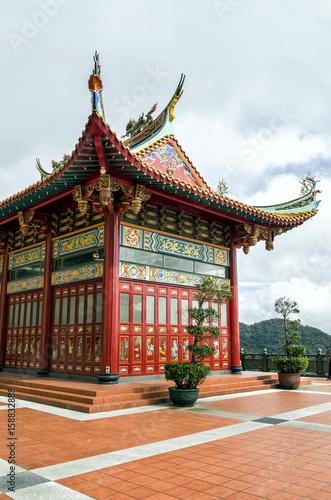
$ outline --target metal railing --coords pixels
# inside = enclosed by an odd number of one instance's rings
[[[268,372],[277,371],[272,359],[278,354],[269,354],[265,348],[262,354],[258,354],[244,353],[243,349],[241,349],[240,358],[241,356],[241,366],[244,371],[257,371]],[[305,354],[309,361],[308,369],[302,374],[306,375],[319,377],[323,377],[327,376],[329,366],[324,354],[323,355],[321,349],[318,349],[317,354]]]

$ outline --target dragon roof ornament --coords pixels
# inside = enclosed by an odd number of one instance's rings
[[[153,142],[155,142],[163,137],[167,135],[175,135],[172,123],[174,119],[174,108],[181,97],[183,92],[183,87],[185,79],[185,75],[181,74],[179,82],[174,93],[166,106],[158,116],[153,120],[151,114],[156,110],[156,103],[144,117],[144,113],[136,120],[130,120],[126,127],[126,134],[122,137],[128,137],[123,143],[132,150],[138,151],[146,147]]]
[[[130,120],[126,126],[126,132],[122,137],[122,138],[127,137],[131,138],[132,137],[139,132],[147,128],[149,124],[153,122],[152,114],[153,114],[156,109],[157,105],[157,103],[155,103],[145,116],[143,111],[137,120],[131,119],[130,117]]]
[[[227,182],[222,179],[223,180],[219,180],[217,190],[216,192],[220,195],[223,196],[227,195],[228,191],[228,186]]]
[[[319,190],[317,190],[317,182],[321,182],[319,180],[315,180],[315,176],[311,177],[310,172],[306,177],[302,177],[302,181],[299,181],[302,186],[301,191],[301,195],[300,197],[285,203],[280,204],[271,206],[263,206],[254,207],[260,210],[267,212],[274,212],[287,214],[302,213],[308,211],[317,209],[320,202],[320,200],[317,201],[316,198],[317,194],[322,192]]]
[[[301,190],[301,194],[304,195],[308,194],[311,190],[312,191],[316,182],[320,182],[320,180],[316,180],[315,182],[315,176],[311,176],[310,172],[307,172],[307,174],[304,178],[304,176],[302,176],[302,180],[298,182],[302,185]]]
[[[64,164],[72,157],[69,155],[64,154],[63,159],[58,162],[54,160],[51,160],[52,172],[53,172],[59,169],[64,166]],[[41,179],[43,179],[48,176],[49,176],[51,172],[47,172],[42,166],[39,158],[36,158],[36,167],[41,176]]]

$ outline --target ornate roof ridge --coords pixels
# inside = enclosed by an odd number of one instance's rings
[[[109,125],[105,121],[103,117],[97,110],[93,110],[89,116],[86,123],[84,128],[74,148],[60,167],[56,168],[51,172],[47,175],[23,189],[8,197],[0,201],[0,209],[6,206],[9,202],[13,202],[21,198],[25,194],[36,189],[46,185],[52,182],[53,178],[59,176],[62,172],[66,171],[69,166],[70,162],[72,162],[82,140],[83,140],[93,116],[97,116],[114,136],[115,136],[118,141],[121,142],[116,133],[112,131]],[[123,148],[127,150],[131,155],[133,154],[128,147],[123,144]]]
[[[275,223],[288,224],[292,226],[299,224],[316,214],[317,212],[316,208],[290,213],[265,211],[260,208],[249,205],[219,194],[214,191],[207,185],[207,189],[200,186],[196,186],[168,175],[143,162],[139,159],[140,153],[133,153],[117,136],[105,122],[102,116],[95,109],[89,117],[84,129],[72,153],[63,165],[52,172],[46,177],[42,179],[13,195],[7,198],[0,203],[0,210],[10,203],[14,203],[28,194],[45,187],[63,175],[75,162],[80,152],[83,148],[82,142],[89,137],[89,132],[93,137],[97,132],[103,137],[113,136],[112,143],[119,148],[123,152],[127,152],[124,156],[130,167],[131,170],[139,171],[161,183],[174,187],[172,191],[183,197],[183,192],[186,193],[185,197],[193,199],[194,201],[206,206],[211,205],[218,210],[233,213],[237,216],[244,219],[250,216],[254,220],[257,218],[264,219],[266,223]],[[178,146],[188,159],[177,140],[169,136]],[[66,188],[62,187],[59,192],[72,189],[72,184]],[[189,159],[188,160],[200,177],[200,174]],[[50,196],[47,191],[43,199],[49,198]],[[147,184],[147,190],[149,185],[143,180],[137,181]],[[161,142],[167,139],[161,138]]]
[[[180,80],[176,88],[176,89],[168,103],[158,115],[155,119],[152,119],[151,114],[155,111],[157,102],[153,107],[146,115],[147,121],[144,118],[144,113],[136,120],[130,119],[127,125],[127,132],[125,136],[123,136],[124,144],[126,144],[133,150],[135,149],[140,150],[142,144],[150,142],[154,134],[157,136],[167,130],[169,126],[173,132],[172,123],[175,117],[174,114],[174,108],[181,97],[183,93],[183,87],[185,79],[185,75],[181,74]],[[129,130],[130,126],[133,126],[134,130],[131,135]]]
[[[139,162],[150,172],[154,172],[156,175],[161,177],[164,183],[166,179],[172,185],[176,184],[188,191],[202,193],[204,194],[206,198],[213,199],[224,206],[236,208],[242,212],[251,213],[257,216],[263,217],[271,221],[290,222],[299,222],[311,217],[316,214],[319,210],[313,209],[304,212],[290,213],[281,213],[264,211],[254,206],[246,204],[230,198],[219,195],[209,188],[208,190],[190,184],[184,181],[179,181],[179,180],[161,172],[153,167],[142,162]]]

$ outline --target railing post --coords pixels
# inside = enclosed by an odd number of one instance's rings
[[[240,359],[243,372],[245,369],[245,357],[244,350],[242,347],[240,350]]]
[[[322,377],[324,376],[323,362],[323,358],[321,349],[319,348],[317,352],[316,359],[316,368],[317,376]]]
[[[268,371],[268,366],[267,357],[268,357],[267,353],[267,349],[265,348],[264,348],[262,356],[262,372],[264,372]]]

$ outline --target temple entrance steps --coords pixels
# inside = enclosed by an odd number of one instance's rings
[[[94,413],[119,410],[144,406],[170,403],[168,389],[173,383],[163,380],[133,381],[127,382],[123,381],[116,385],[101,385],[96,383],[50,378],[37,378],[33,376],[14,374],[2,372],[0,376],[0,396],[8,397],[8,389],[14,388],[17,399],[25,400],[86,413]],[[247,372],[241,374],[231,375],[210,375],[200,389],[200,398],[277,388],[278,384],[278,378],[277,373]],[[301,384],[311,384],[310,379],[301,378]],[[17,407],[21,407],[18,402]]]

